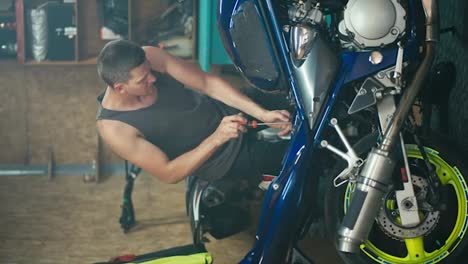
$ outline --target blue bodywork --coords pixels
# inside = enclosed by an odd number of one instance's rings
[[[311,207],[315,197],[310,193],[314,191],[314,178],[320,177],[319,165],[313,157],[321,151],[317,146],[321,140],[323,130],[330,120],[330,114],[339,93],[347,83],[370,76],[395,64],[397,51],[396,46],[379,49],[385,59],[381,64],[373,65],[368,60],[370,52],[343,52],[339,55],[341,65],[334,82],[329,89],[328,99],[323,106],[319,117],[311,130],[307,121],[298,88],[292,70],[287,41],[275,13],[271,0],[220,0],[218,10],[218,24],[220,35],[226,50],[232,61],[251,83],[259,87],[271,87],[275,85],[282,79],[294,97],[297,109],[290,146],[285,156],[282,170],[279,176],[272,184],[265,197],[261,218],[257,230],[256,241],[253,248],[240,263],[286,263],[288,254],[299,238],[308,219],[311,215]],[[270,44],[268,52],[272,56],[275,69],[280,73],[279,79],[271,80],[254,78],[246,74],[244,62],[240,58],[230,32],[236,25],[231,18],[242,11],[242,5],[247,2],[254,4],[263,26],[264,31],[257,33],[265,36]],[[408,36],[405,48],[405,60],[412,60],[417,58],[417,52],[418,48],[414,32],[417,28],[409,26],[407,34]],[[409,25],[415,25],[414,17],[415,7],[412,0],[410,6]]]

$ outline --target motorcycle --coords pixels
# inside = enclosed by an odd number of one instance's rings
[[[297,242],[308,234],[311,223],[324,222],[328,237],[336,240],[336,249],[346,263],[451,263],[466,248],[468,219],[466,173],[457,153],[448,145],[446,138],[422,131],[430,120],[419,109],[426,107],[420,93],[430,72],[439,35],[438,10],[435,0],[219,0],[218,26],[224,46],[234,65],[252,85],[266,92],[286,91],[295,109],[291,139],[283,160],[281,171],[266,191],[253,249],[239,263],[313,263],[297,248]],[[209,208],[219,206],[224,193],[193,177],[188,183],[187,202],[195,243],[201,243],[210,221]],[[231,235],[217,232],[220,237]]]

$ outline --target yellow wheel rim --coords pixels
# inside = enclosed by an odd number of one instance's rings
[[[376,246],[369,240],[365,241],[360,247],[363,252],[377,263],[413,264],[430,263],[438,263],[448,256],[459,244],[465,236],[468,224],[467,205],[468,189],[464,178],[458,168],[454,167],[450,165],[440,157],[438,152],[429,148],[425,148],[429,161],[435,168],[442,185],[449,186],[455,194],[457,205],[456,219],[446,240],[440,242],[440,247],[434,250],[426,250],[423,237],[419,237],[410,239],[405,239],[404,244],[407,251],[407,255],[402,257],[393,255]],[[406,145],[407,156],[411,159],[424,159],[416,145]],[[344,201],[344,208],[345,214],[349,205],[352,194],[354,190],[354,184],[349,184],[345,192]],[[387,205],[392,205],[387,202]]]

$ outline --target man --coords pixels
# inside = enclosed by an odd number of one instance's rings
[[[258,169],[252,161],[252,149],[251,145],[245,136],[247,119],[237,109],[263,122],[283,122],[272,126],[281,130],[279,135],[286,135],[291,131],[290,114],[284,110],[269,111],[255,103],[221,78],[205,72],[193,64],[170,55],[162,49],[154,47],[141,47],[131,42],[123,40],[117,40],[108,43],[102,50],[98,58],[98,73],[107,85],[106,91],[98,97],[99,105],[97,126],[100,134],[104,141],[116,154],[141,168],[166,183],[177,183],[192,174],[207,180],[214,181],[226,177],[248,176],[249,172],[254,175]]]

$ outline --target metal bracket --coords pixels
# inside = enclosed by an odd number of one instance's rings
[[[356,155],[354,150],[349,143],[347,139],[339,126],[336,118],[331,118],[330,124],[336,131],[347,150],[346,153],[329,144],[326,140],[321,141],[321,147],[325,148],[329,150],[342,158],[347,162],[347,166],[333,181],[335,187],[341,186],[345,183],[350,179],[353,180],[353,178],[349,175],[355,175],[358,171],[359,167],[363,165],[364,161]]]
[[[376,93],[384,90],[385,87],[379,82],[372,78],[367,78],[362,85],[348,110],[348,114],[353,114],[369,107],[377,103],[377,97]]]

